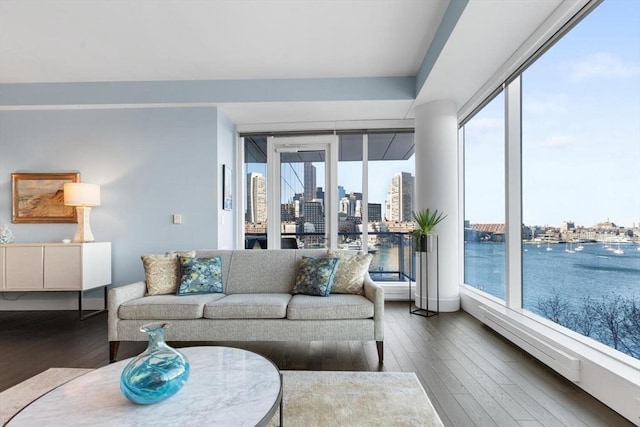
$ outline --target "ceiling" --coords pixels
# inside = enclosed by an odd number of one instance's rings
[[[45,108],[41,105],[2,104],[3,90],[26,87],[15,84],[52,83],[203,81],[247,80],[269,82],[273,79],[298,80],[324,79],[413,77],[422,72],[427,79],[417,84],[415,96],[374,99],[326,99],[295,101],[273,98],[257,102],[240,99],[213,100],[196,104],[219,106],[236,125],[254,130],[272,124],[396,120],[412,119],[414,105],[438,99],[450,99],[461,107],[484,85],[563,1],[559,0],[450,0],[353,0],[161,0],[0,0],[0,107],[4,109],[27,108]],[[98,101],[76,105],[47,105],[46,108],[68,108],[123,107]]]

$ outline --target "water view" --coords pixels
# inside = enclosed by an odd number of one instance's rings
[[[545,317],[633,356],[639,358],[640,317],[640,245],[631,243],[620,243],[606,244],[600,242],[578,245],[567,243],[545,244],[523,244],[523,308]],[[501,299],[505,298],[504,274],[505,244],[498,242],[466,242],[465,247],[465,281],[469,284]],[[633,336],[612,336],[610,328],[600,329],[595,324],[599,316],[608,316],[609,322],[620,323],[623,335],[625,321],[636,328]],[[620,338],[629,338],[632,342],[621,342]]]

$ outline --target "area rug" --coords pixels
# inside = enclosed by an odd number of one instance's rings
[[[283,371],[283,393],[284,411],[283,424],[288,427],[294,426],[444,426],[415,374],[411,373],[376,372],[312,371]],[[88,369],[52,368],[5,391],[0,393],[0,424],[4,425],[19,410],[51,389],[67,382],[89,371]],[[269,426],[278,426],[279,416],[277,412]]]
[[[395,426],[444,426],[418,379],[415,373],[384,372],[301,371],[283,371],[283,388],[284,410],[283,425],[288,426]],[[268,426],[277,426],[278,413]]]

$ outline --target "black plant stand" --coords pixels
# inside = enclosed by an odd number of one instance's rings
[[[435,234],[432,239],[435,239],[436,259],[436,310],[429,310],[429,251],[418,251],[419,274],[418,281],[415,286],[420,290],[420,299],[424,299],[427,308],[420,308],[411,300],[411,281],[409,281],[409,303],[410,313],[420,315],[426,317],[430,317],[439,314],[439,257],[438,238]]]

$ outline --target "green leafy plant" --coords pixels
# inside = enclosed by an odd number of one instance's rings
[[[422,246],[421,242],[434,228],[438,224],[446,218],[447,216],[437,210],[432,211],[429,209],[424,209],[417,212],[413,211],[413,216],[416,223],[416,227],[412,233],[414,238],[416,250],[420,250]]]

